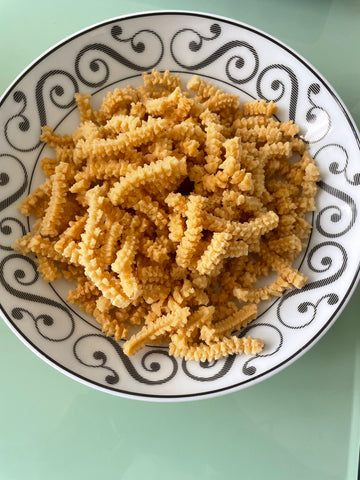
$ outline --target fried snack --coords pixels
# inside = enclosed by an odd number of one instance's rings
[[[298,134],[300,128],[291,121],[281,122],[275,119],[276,104],[262,100],[239,103],[239,98],[193,75],[183,90],[178,75],[154,70],[143,74],[144,84],[138,87],[130,86],[107,93],[98,111],[91,106],[91,95],[75,94],[80,120],[78,128],[70,135],[60,135],[47,126],[43,127],[41,140],[54,150],[54,158],[44,157],[40,163],[47,180],[23,200],[19,208],[23,214],[37,219],[31,232],[16,241],[12,247],[24,254],[35,254],[39,272],[48,283],[62,277],[75,283],[67,296],[67,301],[76,304],[99,323],[103,332],[119,341],[124,339],[124,354],[133,355],[145,346],[168,342],[170,355],[188,360],[212,361],[233,354],[259,354],[264,346],[264,341],[241,335],[243,329],[258,316],[258,302],[281,296],[285,290],[304,287],[307,278],[292,265],[305,246],[311,227],[306,215],[315,209],[315,198],[319,171]],[[257,281],[275,273],[266,285]]]

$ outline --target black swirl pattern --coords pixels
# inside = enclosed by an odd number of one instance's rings
[[[82,73],[80,65],[84,57],[88,52],[97,54],[102,53],[128,68],[140,72],[154,68],[161,60],[164,54],[164,45],[160,36],[153,30],[144,29],[137,31],[134,35],[129,38],[121,38],[123,31],[121,25],[114,25],[111,30],[111,36],[118,41],[124,43],[129,43],[133,51],[138,54],[145,52],[146,48],[144,41],[138,40],[140,36],[148,36],[149,50],[153,53],[157,48],[159,51],[154,61],[153,59],[150,63],[138,64],[118,52],[118,51],[107,45],[102,43],[94,43],[87,45],[77,54],[75,62],[75,69],[77,77],[87,86],[92,88],[104,86],[110,77],[110,68],[106,60],[100,57],[92,58],[88,65],[91,74],[99,73],[102,67],[102,75],[100,80],[91,79]],[[90,75],[88,70],[87,75]]]
[[[114,369],[110,368],[107,364],[107,356],[105,351],[98,349],[100,338],[106,351],[107,348],[111,352],[115,352],[122,362],[127,371],[133,379],[140,383],[150,385],[158,385],[169,382],[176,374],[178,370],[178,366],[177,362],[173,357],[169,356],[167,351],[159,349],[150,350],[144,354],[141,360],[141,365],[147,373],[157,373],[166,368],[164,362],[165,358],[170,368],[170,373],[159,379],[154,380],[146,377],[138,372],[131,361],[129,357],[124,354],[120,344],[110,337],[106,337],[100,334],[88,334],[80,337],[75,343],[73,348],[73,352],[76,358],[81,364],[94,368],[102,368],[111,371],[113,375],[104,379],[108,383],[115,383],[119,381],[119,376]],[[94,338],[98,339],[94,342],[88,342],[89,349],[86,360],[81,356],[80,349],[81,344]],[[101,362],[95,365],[90,364],[89,356]],[[95,345],[97,346],[96,350],[90,354]],[[149,362],[152,356],[153,360]]]
[[[28,177],[27,172],[24,165],[21,160],[15,156],[10,154],[0,154],[1,167],[0,178],[0,188],[8,185],[11,179],[15,174],[19,177],[23,179],[22,183],[18,189],[10,195],[4,199],[0,201],[0,212],[7,208],[19,199],[25,191],[28,184]],[[16,170],[20,170],[20,174],[18,171],[14,172],[16,165]],[[9,161],[1,161],[1,159]]]
[[[35,95],[41,127],[47,124],[47,118],[44,95],[44,91],[46,82],[53,77],[56,77],[56,85],[53,85],[47,95],[46,100],[50,99],[51,103],[59,109],[68,109],[75,105],[74,95],[79,89],[78,84],[73,75],[63,70],[54,69],[56,70],[51,70],[42,76],[36,84]],[[65,82],[69,83],[71,88],[66,88]],[[62,103],[59,99],[63,99]]]
[[[355,173],[352,179],[350,179],[347,171],[349,162],[349,158],[347,150],[343,146],[339,144],[333,143],[324,145],[318,149],[314,156],[321,164],[328,162],[328,158],[333,159],[329,165],[329,170],[332,174],[336,175],[343,174],[346,180],[350,185],[357,186],[360,184],[360,173]],[[336,156],[336,160],[334,160],[334,156]],[[338,157],[343,157],[342,159]],[[341,164],[343,165],[341,169]]]
[[[83,343],[88,339],[94,339],[94,337],[98,337],[96,343],[99,347],[101,340],[105,340],[103,336],[99,334],[90,334],[79,337],[73,345],[73,352],[75,357],[81,364],[91,368],[99,368],[103,369],[111,374],[106,375],[105,382],[110,385],[113,385],[119,382],[119,376],[117,372],[112,368],[107,365],[108,360],[107,356],[103,350],[97,350],[93,351],[91,356],[89,355],[90,358],[84,359],[80,352],[80,348]],[[95,364],[90,362],[95,359]]]
[[[183,358],[181,365],[183,372],[190,378],[197,381],[204,382],[209,382],[214,381],[222,377],[227,374],[233,365],[236,357],[235,355],[231,355],[224,360],[220,362],[216,360],[211,362],[206,361],[197,363],[185,361]],[[204,374],[202,375],[190,372],[192,367],[193,369],[195,365],[199,371],[199,367],[204,370]],[[216,372],[218,364],[222,365],[220,369]],[[212,373],[208,376],[206,375],[211,368]]]
[[[258,71],[259,67],[259,59],[258,54],[254,47],[245,41],[239,40],[232,40],[222,45],[204,59],[196,63],[185,63],[179,59],[178,54],[182,50],[176,47],[176,43],[182,44],[183,40],[184,34],[193,34],[195,39],[190,40],[188,44],[189,50],[194,53],[200,51],[203,46],[204,42],[212,41],[220,37],[221,31],[221,26],[215,23],[210,26],[211,36],[207,37],[203,35],[191,28],[184,28],[177,31],[171,40],[170,47],[171,56],[178,65],[190,71],[199,70],[213,63],[229,51],[238,48],[244,48],[251,53],[254,65],[251,73],[242,78],[235,77],[230,71],[235,68],[238,73],[245,67],[246,61],[241,55],[235,55],[228,59],[226,64],[225,71],[228,79],[237,84],[244,84],[254,78]]]
[[[306,121],[313,124],[318,123],[318,128],[320,123],[320,131],[322,132],[313,138],[306,138],[306,143],[311,144],[316,143],[323,139],[329,133],[331,126],[331,118],[328,112],[322,107],[315,103],[312,99],[313,95],[317,95],[321,92],[321,87],[319,83],[312,83],[309,87],[307,92],[307,96],[309,101],[312,106],[306,113]]]
[[[23,137],[21,134],[29,131],[30,127],[30,122],[27,116],[24,114],[27,108],[27,98],[24,92],[17,90],[13,93],[13,99],[15,103],[19,103],[21,106],[19,112],[9,118],[5,124],[4,128],[4,132],[5,138],[8,144],[14,149],[19,152],[23,153],[32,151],[37,149],[40,145],[40,141],[36,141],[36,143],[29,147],[24,147],[24,142]],[[15,130],[16,134],[11,135],[10,131],[12,127]],[[19,141],[19,138],[21,138],[20,144],[16,144],[16,141]],[[14,139],[11,138],[12,135]]]
[[[16,218],[12,217],[3,217],[0,222],[0,233],[8,240],[4,243],[0,243],[0,250],[12,251],[11,245],[15,238],[19,238],[26,234],[26,230],[22,222]],[[16,227],[17,233],[13,235],[13,231]]]
[[[251,331],[259,327],[268,328],[271,330],[272,340],[273,343],[271,352],[253,355],[245,362],[243,366],[242,371],[245,375],[250,376],[255,375],[257,371],[255,366],[251,365],[251,366],[248,365],[252,362],[257,358],[263,358],[272,356],[276,354],[280,350],[283,345],[283,337],[282,333],[279,328],[275,326],[268,323],[263,323],[254,323],[245,328],[241,333],[241,336],[245,336]],[[279,343],[275,342],[276,334],[278,337],[278,342]]]
[[[74,76],[64,70],[55,69],[47,72],[41,76],[35,87],[35,98],[39,119],[39,127],[37,131],[36,137],[39,138],[40,132],[40,127],[47,124],[47,117],[45,104],[50,100],[51,104],[60,109],[69,109],[75,104],[74,97],[74,93],[78,91],[78,84]],[[28,152],[36,150],[42,143],[38,140],[32,146],[25,148],[23,136],[18,134],[29,132],[31,124],[28,117],[25,114],[28,102],[25,93],[19,90],[14,92],[13,99],[16,103],[22,104],[20,111],[16,114],[9,118],[5,125],[4,131],[6,140],[11,147],[20,152]],[[56,84],[51,86],[50,90],[46,96],[46,103],[44,95],[45,86],[49,79],[53,79],[56,78]],[[16,129],[12,132],[13,139],[11,137],[10,128]],[[60,99],[67,98],[61,102]],[[21,142],[18,144],[20,136]]]
[[[307,292],[329,285],[339,279],[345,270],[348,262],[348,256],[344,247],[339,243],[332,241],[326,241],[318,244],[311,249],[307,259],[307,263],[312,272],[319,274],[324,273],[329,271],[334,263],[333,256],[339,253],[341,262],[336,271],[329,276],[307,284],[300,290],[292,290],[285,294],[280,300],[277,307],[277,317],[280,323],[288,328],[297,329],[303,328],[309,325],[315,319],[319,304],[326,298],[328,305],[335,305],[339,300],[338,294],[332,293],[322,295],[320,299],[314,303],[307,300],[299,303],[297,307],[298,314],[291,315],[287,315],[286,318],[293,318],[297,322],[296,325],[291,325],[284,319],[286,315],[282,315],[282,310],[285,304],[287,304],[290,298],[292,299],[292,312],[296,304],[294,297],[300,298],[305,296],[307,298]],[[321,249],[325,252],[320,261],[321,267],[316,267],[313,260],[315,255],[319,255]],[[304,316],[312,310],[312,314],[308,315],[304,321],[300,315]]]
[[[270,84],[270,89],[276,93],[272,96],[264,93],[265,83],[266,78],[270,78],[269,72],[273,72],[278,73],[278,71],[284,71],[288,75],[290,82],[289,119],[295,122],[299,91],[299,84],[298,79],[293,70],[288,66],[280,64],[274,64],[268,66],[262,70],[257,79],[256,88],[258,96],[267,101],[279,102],[283,97],[287,89],[284,83],[281,79],[273,79]]]
[[[26,312],[34,322],[37,329],[41,336],[47,340],[55,342],[63,341],[71,337],[75,329],[75,325],[73,317],[67,308],[60,303],[48,298],[24,291],[24,288],[35,284],[39,278],[35,263],[28,257],[17,254],[10,254],[3,259],[0,264],[0,282],[7,292],[11,295],[27,302],[32,302],[36,304],[42,304],[48,307],[54,307],[58,313],[61,311],[66,314],[60,318],[57,314],[55,318],[47,313],[36,316],[26,309],[21,307],[12,310],[12,316],[17,320],[21,320]],[[9,268],[10,263],[10,270],[14,279],[21,289],[15,288],[9,283],[10,275],[8,270],[5,275],[5,267]],[[61,323],[60,331],[65,330],[65,333],[59,335],[58,328]],[[30,279],[26,277],[28,273],[25,267],[31,271]],[[47,332],[43,332],[41,328],[46,328]],[[49,331],[55,332],[50,337]],[[22,261],[24,266],[21,266]]]
[[[342,208],[336,204],[331,204],[323,208],[317,215],[315,223],[317,230],[323,235],[329,238],[334,238],[342,236],[350,230],[353,226],[357,217],[357,210],[355,201],[348,194],[329,185],[322,181],[317,184],[321,189],[345,203],[349,207],[346,209]],[[351,213],[350,217],[345,228],[338,232],[329,231],[329,228],[341,221],[344,215],[349,216],[347,212]]]

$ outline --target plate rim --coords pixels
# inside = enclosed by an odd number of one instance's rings
[[[82,384],[111,395],[137,400],[157,402],[179,402],[192,401],[216,397],[236,392],[257,384],[280,372],[293,363],[313,347],[335,323],[348,303],[360,280],[360,261],[353,276],[349,287],[340,304],[319,331],[304,345],[285,360],[254,378],[250,379],[228,386],[202,392],[176,395],[136,393],[121,389],[117,389],[110,386],[105,387],[94,380],[90,380],[60,364],[55,360],[51,358],[22,333],[8,316],[6,311],[0,302],[0,314],[4,322],[17,337],[35,354],[53,368]],[[328,80],[304,57],[285,43],[268,33],[249,24],[224,16],[200,11],[182,10],[170,10],[161,9],[144,11],[116,16],[93,24],[77,31],[65,37],[48,48],[37,57],[22,70],[0,96],[0,109],[10,93],[23,78],[35,67],[48,56],[66,44],[81,36],[108,24],[129,19],[168,15],[195,16],[212,20],[218,20],[250,31],[261,36],[282,48],[298,60],[319,79],[343,112],[355,139],[360,152],[360,134],[355,122],[341,98]]]

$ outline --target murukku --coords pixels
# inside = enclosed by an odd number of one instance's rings
[[[203,210],[207,200],[204,197],[191,195],[190,194],[185,214],[187,218],[186,221],[186,228],[183,236],[177,248],[176,255],[176,263],[183,268],[189,267],[196,248],[202,237],[203,223]]]
[[[232,336],[232,337],[224,339],[218,342],[213,343],[209,345],[205,344],[199,344],[180,346],[176,345],[173,339],[169,346],[169,353],[175,357],[182,357],[186,360],[192,360],[205,362],[206,361],[216,360],[222,357],[226,357],[230,355],[244,353],[247,355],[252,354],[257,354],[262,351],[264,344],[262,340],[249,337],[242,337],[240,338]]]
[[[25,255],[34,254],[38,271],[48,283],[63,277],[74,284],[68,293],[67,300],[95,318],[104,334],[123,342],[123,352],[131,356],[147,345],[169,344],[169,354],[186,360],[209,361],[235,354],[259,354],[265,345],[262,340],[243,336],[244,330],[258,315],[257,303],[282,295],[287,289],[303,287],[307,279],[293,264],[305,246],[311,230],[307,215],[314,210],[319,171],[299,133],[299,127],[291,121],[281,122],[274,118],[276,103],[259,100],[240,103],[237,95],[225,91],[194,75],[183,89],[178,75],[154,70],[143,74],[143,85],[115,89],[104,97],[98,110],[91,105],[91,95],[75,93],[80,122],[70,135],[61,135],[48,126],[42,128],[41,139],[55,154],[41,159],[40,167],[48,179],[23,200],[19,208],[22,213],[36,218],[32,231],[14,243],[13,248]]]

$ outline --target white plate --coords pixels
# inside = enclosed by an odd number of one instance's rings
[[[331,86],[309,63],[288,47],[264,32],[232,20],[207,14],[174,11],[144,13],[117,18],[90,27],[66,39],[43,54],[16,79],[0,100],[0,257],[1,316],[27,346],[55,368],[88,385],[116,395],[162,401],[194,399],[218,395],[248,387],[272,375],[291,363],[318,341],[336,319],[355,287],[358,278],[360,250],[354,246],[360,236],[360,227],[358,218],[360,173],[359,134],[348,112]],[[48,124],[61,133],[70,132],[76,127],[73,96],[76,91],[92,93],[95,107],[107,91],[131,83],[140,83],[142,71],[154,68],[178,72],[184,80],[196,72],[227,91],[239,93],[241,99],[260,98],[276,101],[279,107],[278,117],[282,120],[292,119],[299,124],[321,171],[317,208],[313,218],[313,231],[300,268],[309,278],[309,283],[300,291],[292,291],[267,306],[259,317],[248,329],[252,335],[265,339],[266,348],[257,356],[236,356],[210,363],[185,362],[168,356],[165,348],[149,347],[130,359],[123,354],[121,344],[103,335],[94,321],[65,302],[66,284],[59,282],[48,285],[39,278],[33,261],[12,251],[9,245],[29,229],[28,221],[15,209],[21,200],[43,180],[38,161],[45,154],[39,140],[41,125]]]

